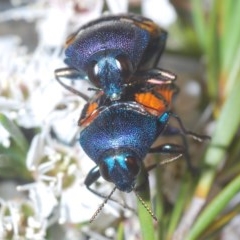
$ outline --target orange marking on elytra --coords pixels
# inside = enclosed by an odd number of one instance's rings
[[[148,93],[140,93],[135,95],[135,100],[139,103],[148,108],[150,108],[156,110],[157,112],[161,112],[165,110],[166,107],[164,101],[158,98],[151,93],[147,92]]]
[[[155,88],[155,91],[163,97],[163,98],[167,103],[169,105],[171,104],[173,95],[175,92],[175,88],[174,90],[170,88],[167,86],[161,86],[163,87]]]
[[[158,35],[158,34],[160,30],[159,26],[153,22],[152,21],[144,20],[146,21],[139,22],[135,22],[135,25],[138,26],[143,29],[148,31],[151,35]]]
[[[146,108],[147,111],[154,115],[158,115],[157,116],[161,114],[169,108],[172,101],[173,94],[175,93],[175,90],[171,88],[168,87],[170,86],[158,86],[153,89],[155,90],[151,92],[139,93],[135,94],[135,100]],[[159,96],[155,95],[158,94]]]
[[[92,114],[95,109],[97,109],[98,105],[96,102],[92,102],[94,103],[89,104],[89,106],[87,110],[86,115],[88,115]]]
[[[84,118],[79,120],[78,125],[82,127],[86,127],[87,126],[98,116],[99,112],[97,109],[98,108],[98,104],[96,102],[92,102],[94,103],[89,104],[88,109],[87,107],[86,113]]]

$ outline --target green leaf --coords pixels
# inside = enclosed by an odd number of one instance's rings
[[[189,192],[191,180],[192,176],[189,176],[189,174],[186,174],[182,181],[181,187],[179,191],[179,195],[175,204],[174,203],[174,207],[171,217],[168,230],[167,239],[172,239],[173,235],[174,232],[177,227],[178,223],[186,204],[188,196],[190,195]]]
[[[198,218],[197,220],[191,229],[188,236],[187,235],[185,239],[189,240],[193,240],[198,239],[198,236],[205,231],[205,229],[215,220],[218,215],[226,206],[229,202],[240,190],[240,175],[239,175],[225,187],[212,201],[204,210]]]
[[[216,128],[213,135],[211,143],[206,153],[205,162],[208,165],[216,167],[219,165],[222,160],[227,149],[238,130],[240,123],[240,113],[239,109],[240,103],[240,81],[238,81],[232,91],[225,103],[216,124]]]
[[[197,0],[192,0],[192,12],[193,20],[195,27],[196,33],[198,37],[198,40],[203,50],[204,49],[206,48],[206,23],[203,10],[202,9],[202,5],[201,1]]]
[[[142,234],[142,239],[145,240],[150,240],[148,239],[154,240],[155,238],[153,217],[150,212],[152,212],[151,207],[150,209],[151,204],[150,197],[150,193],[148,179],[148,174],[144,168],[143,168],[138,179],[138,185],[140,185],[141,191],[139,191],[139,194],[135,191],[136,196],[141,198],[142,199],[138,199],[138,215],[140,223]],[[144,185],[144,189],[142,189],[143,187]]]
[[[239,43],[240,41],[240,29],[238,25],[240,21],[240,1],[234,1],[230,0],[228,1],[223,1],[223,9],[224,13],[222,17],[221,22],[226,24],[225,25],[222,30],[221,34],[222,42],[222,63],[223,61],[222,67],[224,71],[230,71],[231,67],[234,63],[237,54],[240,47]]]
[[[117,236],[117,240],[124,240],[124,226],[123,221],[121,221],[118,227]]]
[[[11,137],[19,148],[23,153],[27,153],[28,149],[28,143],[25,137],[22,133],[18,126],[12,122],[9,118],[2,113],[0,113],[0,122],[4,128],[8,131]]]

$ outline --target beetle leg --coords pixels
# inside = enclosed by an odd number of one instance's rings
[[[188,168],[190,171],[190,172],[194,173],[196,169],[193,166],[191,162],[188,150],[188,147],[186,139],[184,139],[183,142],[183,146],[176,144],[169,143],[161,145],[158,146],[150,149],[149,152],[150,153],[155,153],[170,154],[174,154],[177,156],[175,157],[170,159],[162,162],[160,165],[162,165],[166,163],[171,162],[176,160],[182,156],[186,159],[186,161]],[[160,164],[155,164],[155,165],[149,167],[148,170],[150,170],[157,166]]]
[[[99,193],[90,187],[93,183],[97,181],[97,180],[100,176],[99,168],[98,166],[94,166],[96,167],[92,168],[86,177],[84,183],[89,191],[90,191],[100,197],[104,198],[107,196],[104,196]]]
[[[170,112],[166,112],[160,116],[158,120],[161,125],[165,126],[165,129],[161,129],[161,134],[168,136],[178,135],[182,138],[183,146],[174,144],[166,144],[153,148],[150,149],[149,153],[157,153],[155,152],[170,154],[182,154],[185,158],[189,169],[192,173],[196,172],[195,168],[192,166],[189,153],[188,150],[188,143],[186,138],[186,134],[190,136],[195,140],[202,142],[203,140],[210,139],[210,137],[205,135],[200,135],[190,131],[186,130],[180,118],[175,114],[169,111]],[[179,125],[179,128],[172,127],[167,125],[168,122],[170,117],[174,117],[177,121]]]
[[[64,83],[61,79],[62,78],[67,78],[71,80],[75,80],[80,79],[84,80],[86,79],[86,75],[81,74],[80,72],[75,69],[71,68],[59,68],[61,69],[56,69],[54,73],[55,75],[56,80],[65,88],[71,92],[79,96],[85,100],[86,101],[90,100],[88,99],[90,98],[86,95],[68,85]]]
[[[180,127],[181,132],[180,130],[179,134],[183,135],[187,135],[191,136],[194,140],[201,142],[205,140],[210,140],[211,138],[210,136],[206,135],[197,134],[197,133],[190,131],[186,129],[185,128],[180,118],[176,114],[172,113],[171,112],[171,116],[174,117],[177,121]]]
[[[134,209],[126,204],[127,203],[121,203],[117,200],[113,198],[106,195],[104,195],[93,189],[91,187],[92,184],[97,181],[100,176],[101,176],[99,171],[99,167],[98,166],[94,166],[96,167],[92,168],[86,177],[84,183],[89,191],[98,196],[105,199],[108,199],[118,204],[124,208],[125,208],[136,213]]]
[[[131,84],[147,83],[155,85],[170,84],[172,84],[176,79],[176,75],[175,75],[169,71],[162,69],[158,68],[154,68],[144,71],[138,71],[135,73],[131,82]]]
[[[168,121],[170,117],[174,117],[179,125],[179,128],[174,127],[170,126],[166,126],[163,133],[160,134],[163,134],[165,136],[179,135],[183,137],[184,137],[187,135],[188,135],[198,142],[201,142],[205,140],[210,140],[211,138],[210,136],[206,135],[197,134],[197,133],[187,130],[184,126],[179,116],[169,111],[167,111],[160,116],[158,120],[161,124],[167,124]]]

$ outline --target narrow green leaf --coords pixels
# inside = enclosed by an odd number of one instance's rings
[[[5,178],[15,178],[28,179],[30,178],[30,174],[26,167],[25,161],[26,157],[25,153],[22,153],[19,149],[15,142],[11,142],[11,148],[6,148],[2,146],[0,146],[0,177]]]
[[[196,0],[192,0],[192,12],[193,20],[196,31],[198,38],[198,40],[203,50],[204,49],[206,48],[206,23],[203,10],[202,7],[202,1]]]
[[[226,206],[229,202],[240,190],[240,175],[238,175],[235,179],[228,184],[214,199],[204,210],[200,215],[188,234],[185,239],[189,240],[193,240],[198,239],[198,237],[212,222],[217,216]]]
[[[139,195],[142,199],[144,201],[138,200],[138,215],[140,223],[142,234],[142,239],[145,240],[150,240],[148,239],[154,240],[155,238],[154,226],[154,222],[153,218],[149,212],[149,211],[153,211],[151,209],[150,192],[148,178],[148,174],[144,168],[143,168],[138,179],[138,184],[140,187]],[[144,189],[142,189],[143,187],[144,185]],[[136,194],[138,194],[137,191]]]
[[[208,77],[207,81],[208,91],[211,98],[215,100],[218,98],[219,92],[219,76],[220,64],[219,53],[220,55],[219,48],[219,43],[218,22],[218,14],[219,6],[216,1],[215,1],[212,7],[207,23],[207,27],[205,32],[206,44],[205,53],[207,60],[207,65]]]
[[[220,60],[222,64],[224,58],[225,53],[224,49],[226,45],[225,43],[228,36],[226,36],[227,29],[229,25],[229,23],[231,16],[229,13],[231,12],[232,2],[231,0],[229,1],[221,1],[218,3],[222,6],[220,6],[219,15],[219,28],[220,40],[219,38],[220,44]]]
[[[210,144],[206,152],[204,160],[206,167],[202,173],[200,180],[197,187],[197,191],[202,191],[198,193],[198,194],[205,198],[208,194],[211,188],[213,182],[215,178],[216,172],[225,156],[227,150],[238,130],[240,123],[240,113],[239,109],[240,103],[240,80],[236,85],[231,94],[225,103],[220,114],[219,118],[216,123],[216,128]]]
[[[226,25],[222,32],[221,31],[222,45],[222,67],[224,72],[227,71],[231,71],[231,67],[235,61],[236,55],[237,54],[240,47],[239,43],[240,41],[240,28],[238,27],[240,20],[240,1],[235,1],[233,2],[235,3],[228,7],[227,12],[226,12],[221,20]],[[230,3],[233,0],[229,0]]]
[[[190,183],[188,173],[183,179],[180,190],[179,191],[179,195],[177,198],[177,200],[174,206],[174,209],[172,213],[170,221],[168,231],[166,240],[167,239],[172,239],[173,234],[176,229],[179,222],[179,220],[184,209],[185,203],[186,205],[187,197],[185,197],[189,195],[189,189]]]
[[[0,123],[9,133],[12,138],[15,142],[16,144],[23,153],[26,153],[28,149],[28,145],[27,141],[25,137],[22,133],[18,126],[13,123],[9,118],[2,113],[0,113]]]
[[[155,211],[158,218],[157,231],[157,239],[164,239],[165,225],[166,224],[164,220],[165,220],[164,215],[164,199],[162,191],[163,184],[162,177],[162,170],[160,167],[155,169],[156,183],[157,190],[156,192]],[[158,162],[160,161],[159,156],[155,155],[155,161]]]
[[[153,218],[152,217],[148,212],[145,207],[144,207],[140,201],[138,201],[138,215],[139,217],[142,234],[142,239],[145,240],[151,239],[153,240],[155,239]],[[147,201],[145,200],[146,205],[150,206],[150,201]]]
[[[233,62],[233,66],[232,64],[230,71],[229,69],[228,78],[225,87],[225,96],[228,97],[231,93],[233,88],[235,88],[235,84],[236,85],[240,78],[240,46],[239,47],[236,51],[236,55]]]
[[[117,236],[117,240],[124,240],[124,226],[123,221],[121,221],[118,227]]]
[[[232,90],[232,92],[229,97],[224,104],[217,123],[211,143],[206,153],[205,160],[206,164],[212,166],[216,167],[219,165],[223,158],[227,148],[230,144],[238,129],[240,124],[240,113],[239,109],[240,103],[240,81],[238,81],[235,86]]]

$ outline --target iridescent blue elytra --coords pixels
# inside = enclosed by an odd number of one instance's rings
[[[129,192],[133,190],[135,183],[135,179],[141,167],[144,158],[148,152],[152,144],[163,130],[168,120],[164,114],[163,120],[162,122],[161,117],[157,117],[150,114],[139,104],[135,102],[124,102],[113,104],[101,111],[96,118],[92,121],[90,125],[83,129],[80,134],[80,144],[87,155],[99,166],[101,175],[107,180],[113,182],[119,190]]]
[[[116,100],[120,98],[125,88],[128,84],[134,84],[134,81],[145,81],[146,79],[141,76],[146,76],[146,72],[155,67],[164,49],[167,35],[165,31],[160,28],[151,20],[138,15],[130,14],[132,15],[123,15],[107,16],[100,18],[85,25],[69,37],[67,41],[67,47],[65,51],[65,62],[70,68],[56,69],[55,74],[58,81],[60,77],[87,79],[93,83],[96,89],[101,90],[112,100]],[[135,79],[133,75],[139,76]]]
[[[178,90],[176,86],[173,82],[168,84],[157,84],[157,78],[154,81],[148,82],[143,86],[139,85],[139,88],[134,88],[128,87],[125,93],[119,101],[113,101],[109,100],[103,92],[99,94],[85,105],[79,121],[79,126],[83,129],[80,133],[80,144],[85,152],[97,165],[89,173],[86,179],[85,184],[91,191],[97,193],[89,187],[93,183],[101,176],[108,181],[113,182],[118,189],[125,192],[129,192],[135,189],[135,181],[139,173],[143,166],[143,160],[148,153],[160,153],[180,155],[185,155],[189,168],[192,168],[190,163],[185,135],[189,135],[200,141],[207,136],[200,136],[185,129],[179,117],[171,112],[170,108],[173,97]],[[171,143],[167,143],[153,147],[152,146],[156,139],[162,134],[173,135],[181,135],[183,140],[183,146]],[[179,124],[179,128],[172,127],[168,125],[169,120],[172,116]]]
[[[95,61],[97,62],[104,59],[108,62],[108,60],[111,67],[111,60],[112,64],[116,64],[116,56],[123,54],[127,56],[133,65],[133,69],[136,69],[138,63],[141,59],[143,53],[148,44],[149,39],[150,37],[147,31],[137,27],[132,27],[131,23],[119,21],[112,21],[96,23],[96,25],[92,26],[79,33],[76,40],[71,44],[68,47],[65,52],[66,57],[65,62],[70,66],[74,67],[79,70],[87,71],[90,63]],[[136,42],[142,43],[137,46]]]

